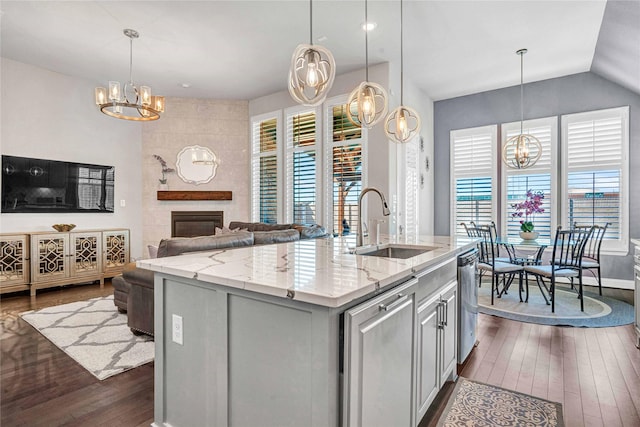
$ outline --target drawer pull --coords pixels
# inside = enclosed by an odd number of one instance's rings
[[[403,294],[401,293],[397,295],[397,299],[394,301],[388,304],[380,304],[379,306],[379,310],[382,311],[389,311],[391,310],[403,302],[403,300],[407,297]]]

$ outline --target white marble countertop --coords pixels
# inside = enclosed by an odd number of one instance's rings
[[[459,236],[421,236],[415,239],[403,239],[383,237],[383,242],[438,247],[433,250],[408,259],[385,258],[350,254],[349,249],[355,247],[355,236],[337,238],[301,240],[296,242],[226,249],[187,254],[179,256],[136,261],[138,267],[163,273],[227,286],[329,307],[338,307],[375,291],[449,257],[453,257],[471,248],[475,240]]]

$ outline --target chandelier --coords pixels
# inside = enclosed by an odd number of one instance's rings
[[[391,112],[387,117],[384,128],[386,134],[389,139],[396,143],[405,143],[414,138],[419,133],[421,126],[420,118],[417,112],[413,109],[403,105],[403,0],[400,0],[400,66],[401,64],[400,73],[401,82],[400,99],[400,106]]]
[[[387,94],[384,88],[378,84],[369,81],[368,64],[368,31],[365,30],[365,80],[354,89],[349,96],[347,103],[348,107],[347,112],[347,117],[354,125],[369,128],[375,125],[384,117],[387,112]],[[365,26],[368,22],[368,11],[367,0],[365,0]]]
[[[520,57],[520,61],[521,65],[520,70],[520,90],[521,110],[520,133],[507,139],[502,149],[502,154],[503,162],[509,167],[515,169],[524,169],[533,166],[541,156],[542,152],[542,146],[539,140],[534,136],[523,132],[523,120],[524,115],[523,110],[523,55],[527,53],[527,49],[521,49],[516,52]]]
[[[152,96],[150,86],[136,86],[133,81],[132,74],[132,51],[133,39],[139,38],[139,33],[131,29],[126,29],[122,31],[130,40],[130,66],[129,81],[121,88],[120,82],[116,81],[109,81],[109,88],[99,87],[95,88],[95,101],[97,105],[104,114],[120,119],[136,121],[150,121],[160,119],[160,113],[164,112],[165,101],[163,96]]]
[[[307,106],[315,106],[321,104],[325,99],[332,86],[335,76],[335,61],[333,56],[329,50],[319,45],[313,45],[313,25],[312,0],[310,0],[310,39],[309,44],[300,44],[294,51],[289,72],[289,80],[288,89],[293,99],[298,103]]]

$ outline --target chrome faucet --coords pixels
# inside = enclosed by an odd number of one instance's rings
[[[356,247],[362,246],[363,238],[363,232],[362,207],[362,201],[365,194],[372,191],[378,194],[381,199],[382,205],[382,210],[383,216],[389,216],[390,212],[384,195],[381,191],[374,187],[367,187],[361,191],[358,200],[358,217],[359,225],[357,233]]]

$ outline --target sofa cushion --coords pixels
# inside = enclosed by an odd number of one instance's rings
[[[316,224],[307,226],[299,224],[293,224],[293,228],[298,231],[300,235],[300,239],[318,238],[327,236],[325,228],[321,226]]]
[[[196,252],[235,247],[250,246],[254,244],[254,236],[252,232],[239,232],[235,233],[209,236],[189,237],[164,239],[160,242],[157,254],[158,258],[170,256],[174,256],[189,252]]]
[[[290,229],[286,230],[260,231],[254,231],[254,241],[255,245],[269,244],[282,243],[296,241],[300,239],[300,235],[298,231],[294,229]]]
[[[251,232],[256,231],[263,231],[284,230],[291,229],[293,225],[291,224],[270,224],[257,222],[255,223],[251,223],[235,221],[231,221],[229,225],[229,229],[244,228]]]

